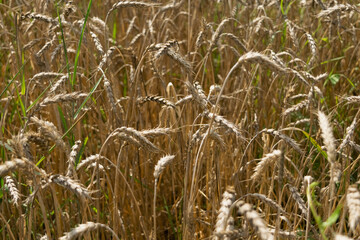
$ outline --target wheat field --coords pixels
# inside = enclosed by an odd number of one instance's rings
[[[360,116],[360,4],[358,0],[247,0],[101,1],[97,0],[81,1],[18,0],[14,1],[0,1],[0,111],[0,181],[0,239],[214,239],[259,239],[263,240],[280,239],[360,239],[360,162],[360,140],[357,128]]]

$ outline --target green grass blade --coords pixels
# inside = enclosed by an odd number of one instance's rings
[[[22,111],[23,117],[27,118],[25,117],[27,116],[26,113],[25,107],[21,98],[21,95],[19,93],[17,87],[16,90],[18,102],[20,105]]]
[[[74,120],[76,119],[82,108],[83,108],[86,103],[90,98],[94,92],[97,88],[101,81],[104,75],[101,76],[101,77],[95,85],[91,90],[88,95],[84,100],[80,107],[79,108],[76,112],[74,116]]]
[[[40,99],[45,93],[52,85],[53,81],[50,82],[50,83],[44,90],[28,108],[26,111],[26,112],[30,112],[28,111],[31,110],[37,103]],[[60,72],[61,72],[65,69],[63,67]]]
[[[115,20],[113,26],[113,30],[112,39],[114,43],[116,41],[117,29],[117,25]]]
[[[322,224],[324,228],[330,227],[332,225],[336,223],[340,215],[341,209],[342,209],[342,205],[340,203],[335,210],[328,219],[324,222]]]
[[[1,93],[0,95],[0,99],[1,99],[3,95],[11,85],[15,79],[19,74],[29,60],[26,60],[26,62],[24,62],[18,71],[15,75],[10,81]]]
[[[45,93],[51,86],[51,84],[49,84],[41,93],[29,107],[27,108],[26,113],[27,113],[35,106]]]
[[[285,15],[284,7],[284,3],[283,0],[281,0],[280,3],[280,7],[282,15]]]
[[[330,62],[338,61],[344,59],[345,57],[346,56],[342,56],[334,58],[321,62],[321,65],[326,64]]]
[[[80,118],[74,122],[70,128],[62,135],[61,139],[65,139],[63,138],[68,135],[79,121],[80,121],[82,117]],[[36,164],[37,167],[45,158],[45,156],[42,156],[42,157]],[[49,149],[48,153],[51,153],[56,146],[56,144],[55,144]],[[83,116],[86,114],[81,115]]]
[[[76,167],[81,160],[82,154],[83,154],[88,141],[88,137],[86,137],[82,145],[76,158],[75,165]]]
[[[315,139],[314,139],[310,136],[309,135],[307,132],[301,130],[302,132],[305,136],[305,137],[309,139],[313,146],[315,146],[320,153],[327,159],[327,153],[323,150],[322,150],[321,146],[317,143]]]
[[[82,41],[84,34],[87,20],[89,16],[90,10],[92,4],[92,0],[90,0],[89,3],[86,15],[84,21],[84,23],[82,29],[81,35],[79,41],[77,50],[76,55],[74,66],[74,72],[73,74],[71,83],[72,87],[74,86],[76,78],[77,67],[80,54],[80,50]]]
[[[25,95],[26,91],[26,85],[24,72],[25,71],[21,70],[22,74],[21,91],[21,95]],[[22,51],[21,62],[22,60],[22,66],[24,63],[24,54]]]
[[[168,217],[168,221],[170,224],[172,230],[174,234],[177,234],[178,232],[175,226],[173,218],[173,213],[172,215],[171,211],[168,206],[166,199],[163,196],[164,204],[164,208],[166,212]]]
[[[59,12],[59,9],[57,5],[57,12],[58,18],[61,34],[61,35],[64,51],[65,58],[67,69],[69,82],[71,78],[70,77],[70,68],[68,58],[66,44],[64,35],[63,31],[62,24]]]
[[[61,107],[59,105],[58,108],[59,115],[63,129],[65,130],[65,133],[68,129],[68,125],[67,127],[66,119]],[[69,135],[69,142],[70,146],[74,145],[74,137],[73,132],[70,137]]]

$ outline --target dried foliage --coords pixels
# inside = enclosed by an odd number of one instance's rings
[[[322,0],[278,1],[257,0],[197,1],[175,0],[111,1],[2,1],[0,9],[0,107],[1,151],[0,176],[1,238],[8,239],[282,239],[359,239],[359,163],[360,143],[358,126],[359,114],[360,4],[354,0],[326,1]]]

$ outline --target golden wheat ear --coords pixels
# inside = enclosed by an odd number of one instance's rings
[[[349,226],[352,231],[355,231],[360,221],[360,182],[358,182],[354,184],[349,186],[347,191],[346,198],[346,203],[348,208],[349,214]]]
[[[17,185],[15,181],[12,177],[8,176],[4,176],[5,184],[7,187],[10,193],[11,198],[13,203],[17,206],[19,206],[20,203],[21,205],[21,200],[20,193],[16,185]]]
[[[238,210],[238,214],[244,217],[248,222],[255,230],[259,236],[261,240],[272,240],[275,238],[274,237],[266,225],[264,221],[256,211],[254,210],[252,205],[241,200],[236,203],[236,206]]]
[[[78,225],[77,227],[66,233],[64,233],[66,234],[58,239],[61,240],[71,240],[80,237],[88,232],[94,231],[98,229],[103,228],[112,233],[113,237],[118,240],[119,240],[118,236],[115,233],[108,225],[99,223],[90,222],[86,222],[86,223]]]
[[[213,240],[217,240],[222,239],[218,237],[220,235],[224,237],[223,239],[229,239],[226,235],[230,232],[234,230],[234,220],[232,216],[231,215],[231,206],[234,202],[236,197],[235,190],[233,186],[228,186],[224,192],[222,198],[222,200],[220,204],[220,209],[218,210],[217,219],[215,225],[215,229],[213,233],[213,236],[214,234]]]
[[[335,234],[334,240],[355,240],[353,238],[346,236],[338,234]]]

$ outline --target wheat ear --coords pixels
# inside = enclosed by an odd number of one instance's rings
[[[213,113],[207,111],[202,114],[209,119],[214,119],[215,122],[220,125],[230,130],[234,133],[237,134],[235,135],[241,139],[245,139],[244,138],[240,132],[240,131],[236,126],[235,124],[229,121],[223,117]]]
[[[159,136],[166,135],[170,134],[172,131],[172,129],[170,128],[152,128],[154,129],[143,130],[142,129],[141,134],[146,137],[155,137]]]
[[[267,154],[262,158],[260,160],[256,167],[255,167],[253,175],[251,176],[251,180],[256,181],[258,181],[266,169],[278,159],[281,155],[281,151],[279,150],[275,150],[272,152]]]
[[[85,198],[92,199],[88,190],[79,183],[72,179],[64,176],[57,174],[49,177],[49,181],[55,183],[68,189],[77,195],[81,198]]]
[[[13,171],[18,168],[25,168],[27,167],[27,163],[26,163],[25,159],[21,159],[15,158],[10,161],[6,161],[6,162],[0,165],[0,177],[2,177],[8,174],[8,173]]]
[[[74,101],[85,97],[89,94],[78,92],[72,92],[74,93],[64,94],[60,94],[48,97],[47,97],[40,103],[40,107],[44,107],[50,104],[52,104],[61,102]]]
[[[13,202],[16,206],[19,206],[20,201],[21,201],[20,197],[20,193],[17,187],[16,186],[15,180],[11,177],[10,176],[6,176],[5,178],[4,176],[5,184],[8,188]]]
[[[220,209],[219,209],[214,232],[215,238],[214,236],[213,240],[217,240],[219,239],[216,235],[224,232],[227,230],[229,221],[230,219],[230,223],[234,219],[229,215],[231,214],[230,209],[235,200],[235,190],[233,186],[228,186],[223,194],[223,196],[222,200],[220,204]],[[229,240],[230,239],[226,237],[222,239],[225,239]]]
[[[56,127],[52,122],[41,120],[36,117],[31,117],[31,121],[32,121],[37,125],[39,129],[41,134],[42,134],[49,139],[53,141],[60,147],[64,150],[67,150],[65,142],[62,140],[62,136],[61,135],[58,131]]]
[[[341,177],[341,166],[339,162],[336,162],[336,152],[335,139],[333,135],[332,128],[329,121],[327,116],[321,111],[319,109],[318,113],[318,117],[319,123],[321,130],[321,135],[323,139],[327,154],[328,160],[330,164],[330,181],[329,185],[330,189],[329,196],[330,202],[330,206],[332,206],[333,198],[335,194],[335,183],[339,182]],[[331,207],[329,207],[329,217],[331,212]]]
[[[89,222],[82,224],[78,225],[78,227],[74,228],[69,232],[65,233],[66,234],[58,239],[61,240],[71,240],[80,237],[86,233],[92,231],[96,230],[100,228],[104,228],[110,232],[111,232],[115,239],[120,240],[113,230],[108,226],[104,224],[91,222]]]
[[[354,240],[354,239],[343,235],[337,234],[335,234],[335,236],[334,240]]]
[[[337,4],[333,6],[321,11],[317,16],[317,18],[319,18],[324,17],[336,12],[342,11],[346,11],[354,9],[356,9],[356,7],[354,7],[349,4]]]
[[[303,152],[299,146],[297,142],[288,136],[284,134],[283,134],[278,131],[274,129],[266,129],[266,128],[261,131],[262,132],[264,132],[270,134],[283,140],[297,151],[298,151],[302,156]]]
[[[168,107],[175,108],[175,104],[170,101],[160,96],[147,96],[143,98],[139,98],[138,100],[139,104],[143,104],[143,103],[151,101],[156,102],[160,104],[164,105]]]
[[[103,156],[98,155],[100,154],[95,154],[90,156],[78,163],[77,167],[76,165],[76,170],[78,171],[84,167],[90,165],[97,162],[94,161],[102,159],[106,159],[106,160],[111,162],[111,161]]]
[[[261,239],[264,240],[274,240],[274,237],[266,226],[264,221],[254,209],[253,211],[252,205],[251,205],[240,200],[236,204],[238,211],[239,214],[245,217],[245,218],[249,223],[256,231]]]
[[[346,198],[346,202],[348,207],[349,213],[349,224],[351,231],[355,231],[356,228],[360,221],[360,181],[358,181],[358,182],[348,187]]]
[[[112,134],[114,136],[119,134],[120,133],[124,133],[129,135],[134,138],[141,143],[142,146],[146,149],[153,152],[157,152],[160,150],[152,143],[143,135],[142,135],[140,131],[133,129],[135,128],[125,127],[121,127],[116,129],[115,129]]]
[[[77,140],[73,146],[72,146],[68,162],[67,172],[66,173],[66,177],[72,177],[74,174],[74,170],[76,162],[76,157],[78,153],[79,148],[81,144],[81,142],[79,139],[78,142]]]
[[[174,160],[175,156],[176,155],[169,155],[162,157],[158,162],[155,167],[154,172],[153,174],[155,179],[154,184],[154,191],[153,210],[153,216],[154,230],[153,228],[154,234],[154,239],[156,240],[156,231],[157,227],[156,222],[156,195],[157,183],[160,175],[163,171],[167,165],[168,165]]]
[[[341,152],[344,147],[350,142],[353,135],[355,131],[357,122],[357,118],[355,117],[352,122],[350,126],[346,128],[346,134],[342,142],[339,147],[339,151]]]

